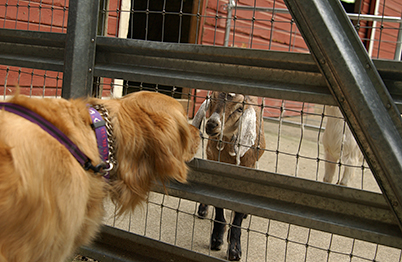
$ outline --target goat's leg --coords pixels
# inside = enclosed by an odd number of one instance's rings
[[[220,250],[223,244],[223,236],[225,232],[226,228],[226,221],[224,217],[224,209],[215,207],[215,215],[213,231],[211,237],[211,250]]]
[[[207,216],[208,212],[208,205],[200,203],[199,208],[198,206],[198,211],[197,213],[199,218],[205,218]]]
[[[325,182],[330,183],[334,180],[333,179],[335,172],[336,165],[335,162],[339,159],[334,158],[331,153],[328,152],[328,150],[325,150],[325,172],[323,180]]]
[[[356,156],[344,156],[346,157],[342,157],[342,162],[345,164],[342,178],[339,182],[340,186],[341,185],[347,186],[349,181],[351,180],[354,175],[355,171],[355,167],[351,167],[354,166],[356,166],[358,160]]]
[[[231,261],[236,261],[240,260],[242,254],[241,247],[241,239],[240,241],[241,233],[241,226],[243,219],[246,215],[242,213],[235,212],[234,220],[233,220],[232,224],[228,233],[228,259]]]

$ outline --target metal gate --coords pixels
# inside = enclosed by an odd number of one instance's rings
[[[173,8],[168,1],[159,1],[160,7],[152,7],[152,1],[134,1],[127,7],[125,2],[76,0],[68,3],[61,1],[1,1],[0,21],[4,22],[0,32],[0,77],[3,82],[3,98],[12,95],[14,84],[19,84],[23,93],[33,96],[76,97],[89,95],[117,97],[136,90],[151,90],[168,94],[180,99],[191,117],[207,94],[204,90],[231,92],[262,97],[260,107],[263,116],[268,144],[257,170],[206,160],[203,151],[189,165],[191,169],[187,184],[170,183],[167,196],[163,187],[156,185],[145,206],[122,220],[113,220],[113,205],[105,203],[109,213],[99,239],[90,247],[83,247],[79,252],[103,261],[220,261],[226,259],[225,250],[214,252],[209,250],[209,237],[213,221],[212,213],[203,221],[196,216],[197,202],[221,207],[232,210],[250,214],[242,225],[243,261],[401,261],[402,229],[402,132],[400,113],[402,107],[401,18],[382,15],[347,15],[338,1],[309,0],[261,1],[193,1],[190,7],[182,0]],[[329,105],[339,106],[366,160],[355,167],[361,174],[352,186],[346,187],[321,182],[323,165],[321,138],[324,124],[329,117],[323,108]],[[380,51],[387,46],[395,60],[370,59],[366,50],[377,50],[377,58],[381,58]],[[359,30],[363,24],[384,37],[362,40]],[[169,40],[173,33],[165,28],[173,26],[178,28],[173,40]],[[150,31],[155,24],[160,25],[157,36]],[[346,164],[338,161],[338,175]],[[273,37],[285,33],[288,40]],[[17,21],[24,21],[24,29]],[[314,149],[307,154],[307,146]],[[119,38],[128,35],[133,39]],[[382,1],[385,10],[387,1]],[[160,20],[151,20],[154,15]]]

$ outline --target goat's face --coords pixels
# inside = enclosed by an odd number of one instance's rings
[[[214,92],[211,97],[210,113],[210,117],[206,124],[206,132],[210,137],[215,137],[223,133],[223,135],[229,138],[233,136],[238,129],[240,122],[240,118],[242,117],[244,108],[247,103],[247,96],[239,94],[230,93]]]
[[[226,153],[231,164],[233,161],[232,157],[235,157],[236,164],[240,165],[240,160],[248,150],[257,143],[260,148],[265,148],[264,129],[260,122],[260,118],[261,114],[258,110],[258,98],[244,95],[231,93],[213,92],[201,105],[193,120],[192,124],[199,129],[203,120],[208,111],[210,117],[206,124],[206,133],[211,137],[216,138],[208,141],[207,155],[209,150],[216,150],[210,147],[214,142],[217,150],[221,151],[227,148]],[[252,167],[262,153],[248,159],[243,164]],[[220,135],[225,137],[224,141],[231,141],[232,147],[226,147],[224,143],[211,141],[220,141]],[[216,160],[211,152],[210,159]],[[259,139],[257,140],[258,135]]]

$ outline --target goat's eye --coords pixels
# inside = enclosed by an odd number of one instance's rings
[[[243,111],[243,107],[239,107],[239,109],[238,107],[236,111],[240,113],[244,112]]]

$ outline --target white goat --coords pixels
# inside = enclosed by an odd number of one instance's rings
[[[328,116],[325,130],[322,141],[325,152],[325,172],[323,180],[325,182],[331,183],[334,177],[336,164],[339,158],[344,166],[344,170],[342,178],[339,177],[338,184],[347,186],[354,174],[354,170],[356,165],[363,160],[363,156],[349,128],[343,119],[339,108],[332,106],[328,106],[325,111]]]
[[[208,111],[210,116],[206,124],[206,132],[209,136],[206,152],[207,159],[254,168],[258,160],[264,152],[265,146],[264,130],[261,117],[261,113],[257,105],[259,100],[255,97],[231,93],[213,92],[210,97],[204,101],[193,120],[193,125],[200,129],[201,123]],[[228,260],[239,260],[241,257],[241,250],[240,239],[241,231],[240,227],[245,214],[235,212],[235,214],[230,231],[228,234]],[[215,215],[213,232],[211,236],[211,250],[220,250],[223,243],[223,235],[225,231],[226,222],[222,208],[215,207]],[[201,217],[206,217],[208,206],[200,203],[198,214]]]

